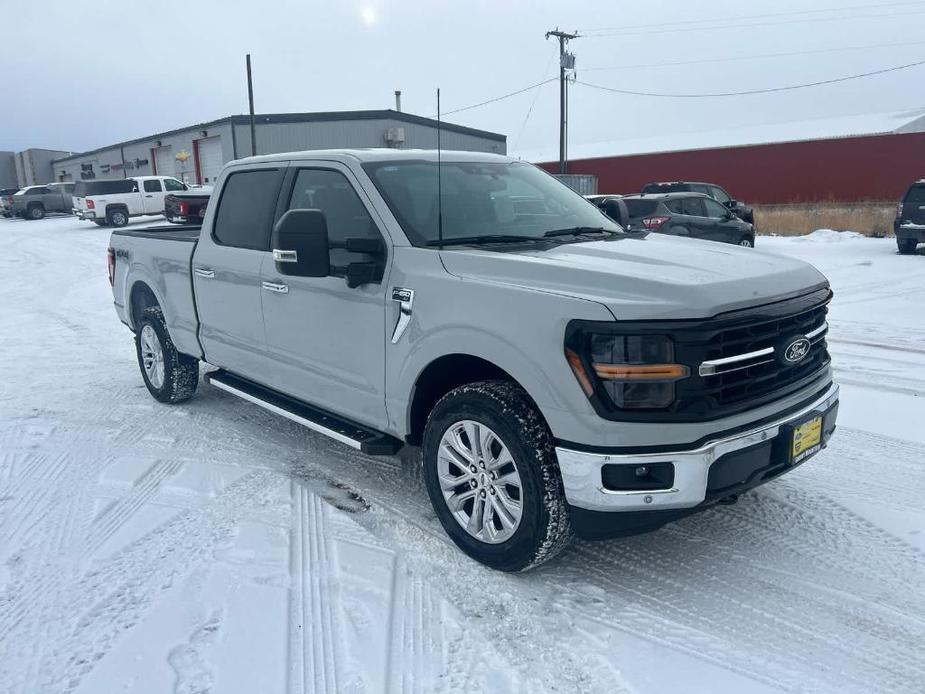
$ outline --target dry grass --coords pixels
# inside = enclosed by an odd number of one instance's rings
[[[883,236],[892,234],[892,226],[896,211],[896,203],[809,203],[805,204],[770,205],[754,205],[755,226],[761,234],[774,234],[786,236],[796,236],[808,234],[818,229],[850,230],[871,236]]]

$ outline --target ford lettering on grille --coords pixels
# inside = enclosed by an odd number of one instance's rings
[[[811,343],[806,337],[799,337],[789,342],[782,350],[782,357],[784,362],[790,364],[796,364],[803,360],[809,354],[811,347]]]

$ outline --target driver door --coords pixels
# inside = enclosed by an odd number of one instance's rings
[[[385,309],[388,272],[380,283],[350,288],[341,277],[300,277],[280,274],[270,254],[264,260],[261,273],[262,301],[268,358],[274,366],[267,371],[273,381],[270,385],[280,391],[358,422],[379,428],[387,426],[385,403]],[[385,240],[378,217],[348,168],[334,162],[301,163],[291,167],[281,194],[280,216],[289,209],[317,209],[325,214],[330,243],[361,237]],[[331,251],[331,266],[341,266],[369,258],[337,248]],[[277,248],[275,235],[271,239],[271,248]]]

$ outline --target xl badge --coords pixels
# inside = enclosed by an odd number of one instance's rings
[[[783,362],[791,365],[799,363],[809,354],[811,347],[811,342],[806,337],[798,337],[785,344],[780,353]]]

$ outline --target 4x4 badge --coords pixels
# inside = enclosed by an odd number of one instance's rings
[[[392,300],[399,303],[399,316],[391,338],[391,343],[395,344],[399,341],[411,320],[414,296],[414,290],[400,287],[393,287],[391,296]]]

